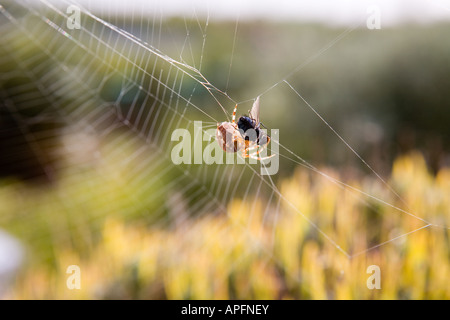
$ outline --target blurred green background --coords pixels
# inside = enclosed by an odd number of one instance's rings
[[[0,226],[18,238],[26,249],[26,262],[13,277],[6,298],[348,298],[449,298],[448,279],[450,274],[448,230],[435,227],[420,231],[399,244],[389,245],[350,261],[289,209],[283,207],[274,228],[264,224],[264,191],[245,193],[253,175],[245,170],[241,177],[232,177],[238,186],[231,199],[217,191],[214,170],[206,171],[199,185],[192,187],[189,179],[177,180],[185,169],[195,176],[203,174],[202,167],[173,167],[163,151],[170,148],[166,134],[195,120],[226,121],[226,115],[209,93],[194,78],[200,76],[181,66],[194,77],[184,76],[166,59],[156,58],[157,51],[196,68],[217,90],[214,94],[230,115],[236,101],[244,114],[261,92],[261,119],[268,128],[280,128],[280,143],[316,166],[328,168],[343,181],[351,181],[369,193],[384,194],[388,202],[403,206],[370,172],[282,80],[286,79],[371,166],[395,187],[408,206],[408,210],[441,225],[449,224],[449,183],[450,57],[449,24],[411,24],[372,30],[360,26],[347,33],[345,28],[311,24],[254,21],[224,22],[202,21],[173,18],[146,22],[149,27],[143,29],[140,19],[104,17],[156,49],[153,53],[89,18],[82,18],[84,31],[63,34],[56,26],[65,26],[65,18],[51,10],[28,9],[11,3],[4,4],[7,14],[0,15]],[[325,233],[341,240],[344,249],[354,253],[422,226],[412,219],[400,219],[388,207],[380,205],[374,212],[347,199],[347,190],[330,189],[317,178],[302,171],[295,162],[280,157],[280,172],[272,179],[284,195],[322,227]],[[384,290],[374,293],[365,287],[365,264],[379,263],[385,271]],[[65,287],[65,265],[79,264],[83,272],[83,289],[72,292]],[[250,198],[257,208],[245,222],[240,221],[249,213],[241,208]],[[208,206],[207,188],[222,206]],[[344,37],[318,56],[322,48],[344,33]],[[161,83],[176,89],[180,97],[166,92]],[[196,216],[199,206],[213,214]]]

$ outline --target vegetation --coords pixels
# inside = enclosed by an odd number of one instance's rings
[[[52,241],[51,249],[53,265],[41,260],[38,242],[30,239],[29,246],[35,248],[31,260],[25,264],[8,296],[12,298],[60,298],[179,299],[371,299],[450,299],[449,281],[450,271],[449,229],[430,227],[416,232],[349,259],[339,249],[316,232],[294,208],[300,209],[310,220],[325,219],[330,223],[321,225],[322,231],[346,249],[355,253],[366,250],[369,243],[367,239],[376,235],[378,239],[389,239],[421,227],[423,223],[404,214],[393,212],[386,206],[381,206],[375,218],[363,210],[348,190],[333,188],[319,177],[314,178],[304,169],[297,169],[293,177],[284,180],[280,185],[282,193],[296,207],[284,206],[274,227],[263,222],[263,208],[259,205],[254,206],[255,210],[250,216],[242,199],[236,199],[228,205],[229,215],[207,216],[189,220],[177,227],[149,226],[136,221],[128,222],[118,214],[127,206],[120,183],[102,181],[89,190],[93,200],[86,202],[86,192],[80,192],[69,176],[63,178],[60,187],[72,195],[70,202],[59,200],[59,189],[47,190],[44,196],[31,196],[22,202],[14,201],[24,193],[32,195],[37,193],[18,183],[1,187],[2,215],[22,213],[20,228],[24,228],[26,219],[33,219],[23,234],[33,234],[37,237],[46,229]],[[413,153],[395,161],[390,182],[401,188],[400,196],[405,200],[409,210],[427,214],[426,218],[443,225],[450,225],[449,215],[450,169],[444,168],[434,177],[428,171],[421,154]],[[66,267],[74,264],[81,267],[81,290],[68,290],[66,284]],[[368,290],[366,283],[369,276],[366,269],[371,265],[379,265],[381,272],[381,289]],[[105,167],[106,172],[93,174],[94,183],[114,174]],[[87,219],[99,225],[99,233],[91,233],[85,222]],[[366,181],[366,188],[375,189],[380,186],[379,180]],[[96,216],[106,207],[115,215],[101,217]],[[23,215],[32,208],[34,218]],[[396,204],[399,200],[391,195],[389,201]]]

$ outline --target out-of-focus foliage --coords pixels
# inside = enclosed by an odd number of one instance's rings
[[[281,192],[295,207],[283,206],[274,230],[262,221],[264,209],[258,203],[258,199],[251,199],[254,211],[249,213],[247,204],[236,198],[229,206],[229,215],[209,216],[187,221],[177,227],[150,227],[137,221],[127,222],[118,215],[100,220],[101,233],[92,235],[89,230],[71,229],[70,235],[56,232],[71,221],[50,213],[56,211],[49,206],[63,206],[57,202],[58,190],[47,191],[45,197],[29,197],[22,205],[13,199],[30,190],[20,184],[1,188],[2,213],[23,211],[25,206],[43,209],[42,220],[33,222],[34,233],[39,229],[52,230],[54,264],[50,266],[40,261],[26,264],[9,294],[9,298],[110,298],[229,299],[292,299],[373,299],[450,299],[449,229],[430,227],[349,259],[329,242],[325,241],[294,209],[299,209],[310,219],[315,220],[318,215],[331,221],[321,230],[354,254],[366,249],[367,239],[375,234],[380,238],[392,239],[395,232],[405,233],[420,227],[423,223],[398,212],[391,212],[387,206],[380,206],[376,224],[368,213],[360,211],[354,197],[349,196],[348,190],[332,188],[319,177],[310,176],[306,169],[297,169],[294,176],[281,182]],[[414,153],[396,160],[390,181],[400,189],[410,211],[427,212],[427,218],[438,224],[450,224],[449,214],[450,170],[444,167],[435,177],[430,175],[420,154]],[[95,200],[89,205],[104,207],[106,191],[111,199],[123,197],[123,189],[118,183],[101,184],[89,191]],[[81,220],[90,210],[82,200],[87,196],[82,192],[73,192],[70,217]],[[66,286],[66,267],[74,264],[81,267],[81,290],[69,290]],[[369,290],[365,284],[368,278],[367,267],[374,264],[381,267],[381,289]],[[82,250],[77,247],[75,233],[82,234],[84,239],[93,239]],[[379,180],[365,181],[366,188],[373,189],[380,187]],[[120,201],[115,200],[109,205],[111,210],[121,211]],[[61,183],[61,188],[71,188],[70,177],[65,177]],[[391,196],[390,201],[396,204],[396,198]],[[349,235],[358,242],[349,241]]]

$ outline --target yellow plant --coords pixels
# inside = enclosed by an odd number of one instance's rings
[[[397,159],[394,165],[390,183],[394,184],[408,208],[407,213],[396,210],[385,204],[377,205],[375,214],[370,211],[375,204],[369,196],[362,204],[357,200],[364,196],[348,188],[343,188],[322,177],[312,176],[300,167],[292,177],[282,182],[280,189],[285,200],[275,227],[263,223],[264,209],[256,197],[254,211],[250,217],[242,200],[236,199],[228,205],[228,215],[205,216],[189,219],[177,227],[150,227],[134,222],[125,222],[119,218],[107,219],[102,225],[100,239],[82,252],[66,246],[56,247],[54,254],[57,266],[33,265],[24,269],[18,276],[15,285],[9,293],[8,298],[82,298],[97,299],[106,298],[231,299],[450,299],[449,229],[438,227],[450,224],[450,169],[443,169],[434,177],[428,172],[423,158],[417,153]],[[79,264],[82,274],[82,285],[80,290],[67,290],[65,266]],[[384,189],[377,178],[368,181],[348,182],[353,188],[368,190],[368,194],[382,195]],[[367,268],[372,265],[380,266],[381,289],[369,289]],[[425,224],[409,213],[437,224],[406,235]],[[400,207],[402,201],[393,194],[388,195],[388,202]],[[333,172],[323,170],[331,176],[338,176]]]

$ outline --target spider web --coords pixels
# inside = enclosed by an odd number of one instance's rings
[[[351,259],[427,228],[448,228],[409,210],[396,190],[367,162],[302,93],[302,88],[295,85],[295,75],[340,44],[366,21],[346,29],[320,45],[302,61],[285,69],[292,71],[269,76],[267,82],[258,81],[245,97],[233,98],[234,75],[237,71],[235,51],[239,49],[239,17],[230,30],[229,60],[224,63],[229,67],[220,86],[210,82],[211,72],[205,64],[209,41],[210,15],[202,20],[195,11],[179,21],[180,28],[175,30],[166,25],[162,13],[157,13],[150,19],[137,8],[123,18],[106,8],[100,12],[92,11],[87,5],[72,1],[51,2],[42,0],[37,4],[31,1],[6,2],[0,8],[2,42],[0,64],[11,68],[0,79],[8,85],[2,88],[3,109],[19,126],[33,154],[45,169],[45,174],[52,181],[61,169],[70,172],[70,184],[87,186],[82,168],[88,163],[95,163],[94,170],[105,177],[102,183],[114,182],[134,192],[126,192],[120,208],[110,205],[96,207],[94,217],[69,211],[97,200],[86,195],[83,203],[73,203],[74,195],[61,193],[60,197],[69,213],[58,218],[66,221],[66,229],[51,230],[49,235],[30,235],[28,241],[37,243],[47,236],[62,242],[74,241],[67,236],[69,230],[79,238],[87,237],[82,230],[86,225],[100,229],[100,221],[107,216],[139,217],[153,224],[182,226],[207,216],[226,214],[240,230],[245,243],[275,260],[274,245],[278,218],[291,212],[302,217],[304,223],[326,243]],[[321,212],[309,212],[282,191],[276,177],[261,175],[259,165],[175,165],[171,160],[171,134],[175,129],[184,128],[192,132],[194,121],[204,121],[203,132],[220,122],[229,120],[233,106],[237,103],[242,114],[246,111],[257,96],[261,97],[263,123],[270,124],[271,105],[279,94],[288,95],[298,108],[309,110],[321,125],[327,127],[339,146],[359,162],[379,183],[382,189],[369,191],[338,178],[333,174],[314,165],[283,143],[283,128],[280,128],[279,161],[297,164],[332,188],[342,189],[362,208],[384,207],[390,214],[417,221],[417,227],[410,230],[398,229],[391,237],[364,244],[361,251],[352,236],[352,220],[346,219],[350,233],[347,237],[323,231],[332,222]],[[81,29],[68,31],[66,7],[73,4],[81,9]],[[52,161],[50,155],[63,152],[68,161],[57,164]],[[253,219],[261,219],[265,228],[254,232],[251,227]],[[115,175],[104,169],[112,162],[121,169]],[[238,207],[239,217],[229,209],[237,198]],[[258,236],[268,230],[268,242]],[[118,199],[110,199],[106,193],[104,202],[115,203]],[[355,213],[339,212],[340,217],[350,214],[356,219]],[[19,222],[28,223],[31,230],[35,219]],[[57,134],[62,136],[62,143],[53,139]],[[229,230],[224,229],[221,235],[226,239]],[[42,125],[41,131],[31,129]],[[132,27],[128,28],[127,20],[132,22]],[[396,203],[386,200],[393,197]],[[92,182],[91,189],[98,187]]]

